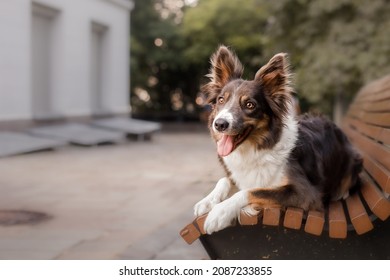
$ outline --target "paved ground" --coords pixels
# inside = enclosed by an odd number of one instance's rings
[[[197,259],[208,258],[197,240],[193,245],[187,245],[179,236],[179,230],[192,220],[192,206],[210,190],[222,173],[217,161],[213,145],[206,130],[190,126],[186,132],[169,129],[155,135],[151,142],[124,142],[119,144],[87,148],[72,146],[53,151],[22,155],[0,159],[0,210],[20,210],[39,211],[48,214],[51,218],[40,223],[27,225],[0,226],[0,259]]]

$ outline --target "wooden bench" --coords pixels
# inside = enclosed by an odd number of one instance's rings
[[[285,209],[275,206],[259,209],[255,205],[249,206],[258,211],[258,215],[252,216],[242,209],[239,219],[239,224],[209,235],[205,234],[203,230],[203,224],[207,214],[197,218],[191,223],[182,229],[180,233],[184,240],[190,244],[199,238],[209,255],[213,259],[390,259],[390,218],[390,202],[389,198],[390,188],[390,75],[362,87],[351,105],[343,123],[342,128],[356,148],[360,151],[364,159],[363,185],[359,191],[345,200],[341,200],[331,203],[325,212],[310,211],[306,214],[302,209],[289,207]]]

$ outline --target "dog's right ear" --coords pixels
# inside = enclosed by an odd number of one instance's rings
[[[207,102],[215,105],[217,96],[219,95],[222,89],[229,81],[233,79],[237,79],[241,77],[243,72],[243,67],[236,55],[225,46],[220,46],[218,50],[212,55],[210,60],[211,64],[210,72],[206,77],[210,78],[210,82],[204,85],[201,89],[203,93],[207,96]]]

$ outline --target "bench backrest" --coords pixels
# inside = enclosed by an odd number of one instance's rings
[[[354,101],[351,105],[346,117],[343,128],[350,139],[363,155],[364,159],[364,166],[366,170],[373,178],[387,195],[390,193],[390,75],[371,83],[361,89],[357,95]]]
[[[364,172],[362,176],[364,181],[361,191],[361,196],[367,204],[370,211],[377,217],[382,220],[386,220],[390,214],[390,204],[389,200],[390,186],[390,75],[375,81],[362,88],[358,93],[354,101],[351,105],[344,121],[343,129],[351,141],[363,156],[364,160]]]

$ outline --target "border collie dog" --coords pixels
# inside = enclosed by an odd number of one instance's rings
[[[226,177],[220,179],[211,193],[194,206],[195,215],[199,216],[209,212],[204,225],[205,231],[209,234],[228,227],[238,216],[241,209],[251,205],[259,207],[272,204],[284,207],[290,206],[303,208],[305,210],[322,210],[330,201],[348,197],[350,189],[360,186],[359,174],[362,168],[362,158],[355,150],[340,129],[324,117],[317,115],[296,116],[290,81],[289,64],[285,53],[276,54],[268,63],[258,70],[253,80],[242,80],[243,67],[234,53],[228,47],[222,46],[211,57],[210,81],[202,89],[213,109],[210,115],[209,124],[210,133],[216,144],[219,159],[226,173]],[[236,187],[239,191],[227,198],[232,187]]]

